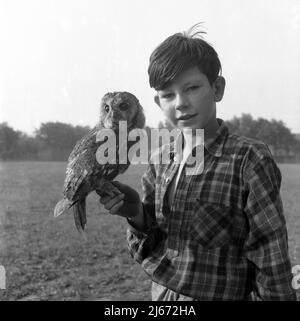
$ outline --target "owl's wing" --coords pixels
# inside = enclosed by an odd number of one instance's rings
[[[72,151],[69,156],[68,160],[69,164],[73,159],[80,154],[86,149],[92,148],[95,142],[97,133],[99,129],[97,129],[97,126],[90,131],[76,143]]]
[[[64,194],[67,199],[75,202],[97,188],[100,188],[104,181],[101,179],[112,180],[120,173],[120,167],[118,164],[118,154],[117,157],[117,164],[98,164],[96,157],[96,153],[103,141],[96,142],[96,136],[99,129],[95,128],[79,141],[75,146],[70,155],[67,167],[64,188]],[[116,150],[118,150],[118,146],[116,146]],[[130,165],[124,165],[127,167]]]
[[[88,133],[88,134],[78,141],[71,153],[68,159],[68,163],[66,171],[66,175],[64,185],[64,195],[70,200],[76,201],[77,197],[75,198],[76,193],[84,180],[88,184],[90,179],[91,174],[93,174],[95,165],[95,154],[97,150],[99,144],[96,143],[96,137],[97,131],[95,128]]]

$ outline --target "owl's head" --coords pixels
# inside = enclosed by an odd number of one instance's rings
[[[105,128],[117,129],[120,121],[127,121],[127,127],[129,130],[135,128],[143,128],[145,124],[145,117],[143,109],[138,100],[134,95],[128,92],[109,92],[104,95],[101,101],[100,110],[100,124]]]

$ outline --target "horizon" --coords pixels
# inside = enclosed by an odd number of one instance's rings
[[[74,124],[61,121],[46,121],[41,123],[40,124],[40,125],[31,132],[22,131],[21,129],[11,126],[8,122],[4,121],[5,122],[1,122],[0,124],[6,123],[8,127],[12,128],[15,131],[20,131],[25,134],[29,136],[33,136],[35,135],[35,131],[39,129],[42,124],[43,123],[57,123],[55,122],[61,123],[72,126],[77,127],[75,126],[85,127],[89,127],[91,130],[93,127],[95,127],[88,124]],[[299,132],[294,132],[283,122],[286,127],[290,130],[293,135],[300,135],[300,129]],[[262,117],[260,118],[262,118],[268,121],[272,121],[273,120],[278,121],[282,121],[281,119],[277,119],[271,118],[273,119],[267,119]],[[152,129],[156,129],[158,128],[154,126],[150,126],[146,123],[144,128],[148,127]],[[232,121],[234,117],[238,117],[234,115],[231,119],[222,119],[225,121]],[[256,118],[252,115],[248,113],[252,118],[253,116],[253,120],[257,120],[260,117],[256,117]],[[157,122],[156,126],[159,125],[159,122],[163,121],[164,123],[165,119],[162,119]]]
[[[149,87],[147,69],[150,55],[157,45],[170,35],[187,29],[199,22],[203,22],[204,39],[211,43],[218,53],[222,66],[222,73],[226,80],[226,87],[223,100],[217,104],[217,117],[226,120],[246,114],[251,114],[254,119],[259,118],[281,120],[293,134],[300,133],[300,93],[298,89],[300,81],[300,5],[299,1],[263,0],[248,1],[230,0],[224,2],[217,0],[188,0],[183,3],[178,3],[168,0],[161,3],[157,0],[148,3],[131,0],[129,5],[127,1],[115,0],[108,2],[91,0],[87,3],[81,0],[57,0],[47,1],[29,0],[25,2],[20,0],[1,0],[0,5],[0,32],[3,49],[0,53],[0,123],[7,122],[10,127],[30,135],[44,122],[60,122],[68,124],[93,127],[97,122],[101,97],[108,91],[129,91],[136,95],[144,108],[146,116],[146,124],[150,127],[156,127],[159,121],[166,121],[162,113],[153,101],[154,91]]]

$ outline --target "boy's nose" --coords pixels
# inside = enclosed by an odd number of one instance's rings
[[[185,95],[177,95],[175,105],[175,109],[177,110],[181,110],[185,108],[188,104],[185,97],[183,96]]]

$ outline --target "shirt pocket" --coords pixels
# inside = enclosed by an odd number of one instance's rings
[[[202,246],[206,248],[212,248],[225,246],[229,244],[232,238],[232,232],[233,222],[232,215],[230,207],[222,204],[214,203],[202,203],[201,201],[197,200],[195,207],[190,218],[190,236],[191,240],[195,241]]]

